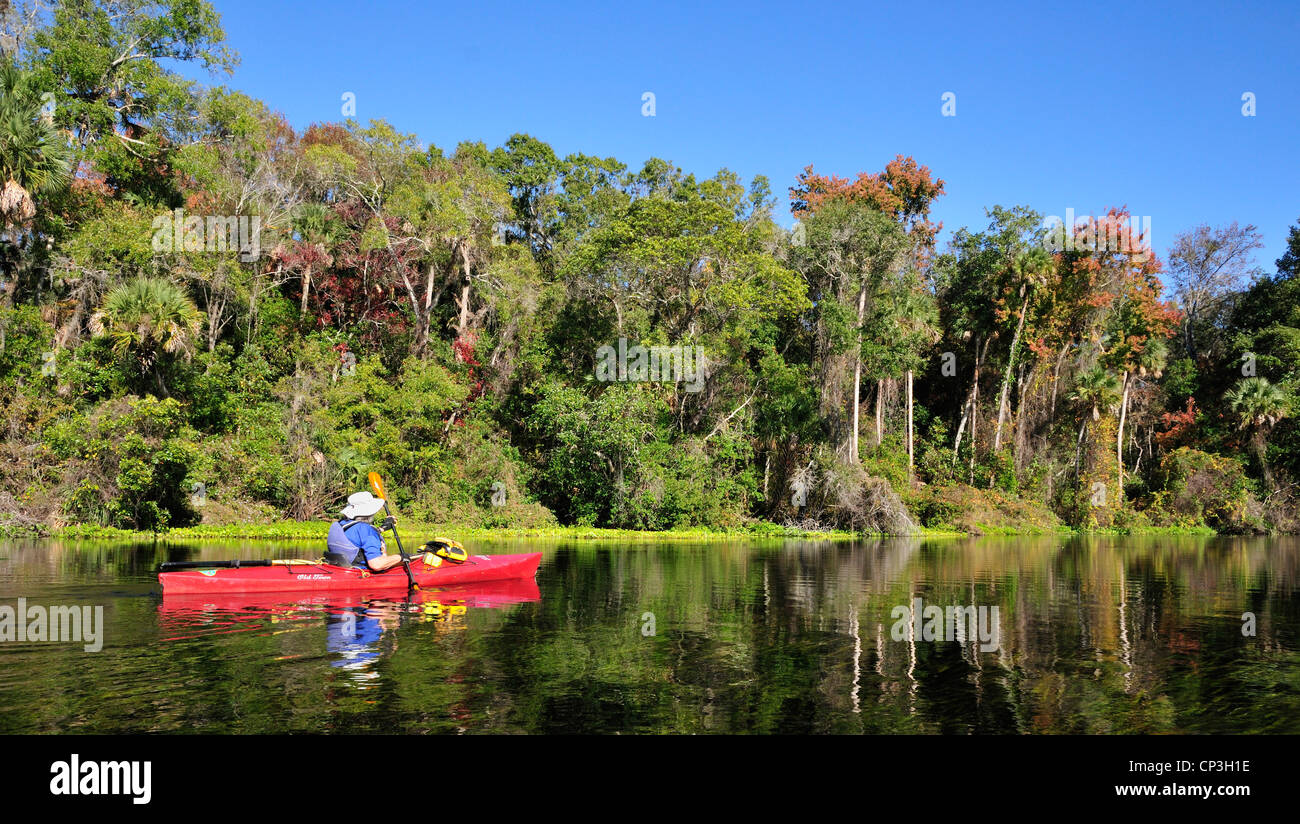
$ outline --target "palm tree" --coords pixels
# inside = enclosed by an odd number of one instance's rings
[[[1101,410],[1113,408],[1119,400],[1120,391],[1119,380],[1107,370],[1100,366],[1095,366],[1078,376],[1074,390],[1069,398],[1086,410],[1090,410],[1091,420],[1096,421],[1100,419]]]
[[[1225,394],[1224,400],[1239,419],[1238,429],[1251,429],[1251,444],[1261,465],[1262,472],[1271,490],[1276,490],[1276,485],[1266,458],[1267,434],[1279,422],[1289,414],[1290,399],[1282,388],[1272,384],[1265,378],[1252,377],[1242,379],[1234,388]]]
[[[0,195],[0,219],[5,229],[26,225],[37,213],[35,197],[53,193],[67,186],[72,179],[73,159],[72,151],[58,130],[41,114],[44,102],[31,74],[20,70],[10,63],[0,65],[0,181],[4,182]]]
[[[30,73],[21,71],[8,61],[0,61],[0,238],[17,247],[25,230],[37,213],[36,197],[48,195],[67,186],[72,177],[72,151],[58,130],[42,116],[43,101]],[[13,269],[17,268],[10,254],[4,254],[0,267],[3,283],[0,287],[0,308],[10,307],[17,287]],[[4,344],[4,332],[0,328],[0,350]]]
[[[340,239],[342,226],[333,219],[330,211],[323,203],[308,203],[301,206],[293,221],[295,231],[298,236],[292,253],[287,256],[290,267],[301,270],[302,288],[300,303],[300,314],[306,316],[313,271],[333,265],[333,259],[328,250]]]
[[[1077,376],[1075,389],[1068,398],[1090,413],[1084,415],[1076,448],[1076,467],[1078,463],[1078,450],[1082,443],[1089,421],[1099,421],[1103,409],[1112,410],[1117,406],[1120,396],[1120,381],[1111,373],[1099,364]]]
[[[187,357],[191,355],[201,327],[203,316],[189,297],[178,287],[164,279],[142,277],[117,287],[109,292],[102,305],[90,318],[90,329],[95,335],[109,338],[114,352],[119,356],[134,352],[142,375],[152,372],[160,395],[167,396],[158,361],[162,353]]]
[[[1142,377],[1149,375],[1157,379],[1161,377],[1164,369],[1168,363],[1169,349],[1167,342],[1162,338],[1152,338],[1146,344],[1142,352],[1138,357],[1138,374]]]

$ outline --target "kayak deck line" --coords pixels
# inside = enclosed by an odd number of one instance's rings
[[[399,565],[381,572],[298,559],[296,563],[285,563],[230,566],[206,565],[201,562],[185,562],[185,568],[162,569],[158,575],[164,594],[201,593],[254,593],[259,592],[383,590],[406,589],[410,586],[405,570]],[[464,563],[455,564],[429,553],[410,560],[411,574],[419,587],[449,586],[486,581],[535,577],[542,553],[470,556]]]

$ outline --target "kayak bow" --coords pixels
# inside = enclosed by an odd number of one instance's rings
[[[305,591],[373,591],[402,590],[410,587],[406,571],[400,565],[379,573],[318,562],[300,562],[250,566],[247,562],[236,567],[224,567],[214,564],[208,567],[160,572],[158,578],[165,594],[206,593],[210,594]],[[410,574],[419,587],[442,587],[479,582],[535,577],[542,553],[507,555],[476,555],[459,564],[449,563],[429,552],[410,560]]]

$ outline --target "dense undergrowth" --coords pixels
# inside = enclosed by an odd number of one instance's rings
[[[1189,228],[1162,257],[1143,247],[1123,210],[1102,210],[1062,248],[1029,207],[990,208],[987,229],[958,231],[942,251],[928,213],[946,184],[908,156],[851,180],[805,171],[789,188],[794,231],[775,222],[781,203],[764,177],[744,183],[726,169],[704,179],[654,157],[637,168],[605,156],[566,154],[527,134],[440,150],[377,120],[292,127],[268,105],[228,88],[193,86],[167,68],[166,55],[233,68],[217,14],[204,3],[59,4],[3,55],[0,343],[0,531],[31,534],[315,537],[370,471],[380,471],[404,520],[465,535],[802,535],[825,532],[1035,534],[1068,530],[1253,532],[1296,529],[1300,434],[1290,407],[1300,379],[1300,229],[1271,277],[1250,277],[1255,227]],[[111,61],[126,42],[142,55],[125,74]],[[258,235],[229,234],[256,217]]]

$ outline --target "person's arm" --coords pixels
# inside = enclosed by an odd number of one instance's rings
[[[386,545],[381,534],[375,525],[372,525],[372,530],[370,534],[370,539],[377,543],[380,554],[368,562],[371,569],[377,572],[385,571],[403,563],[403,558],[398,554],[386,554]]]

